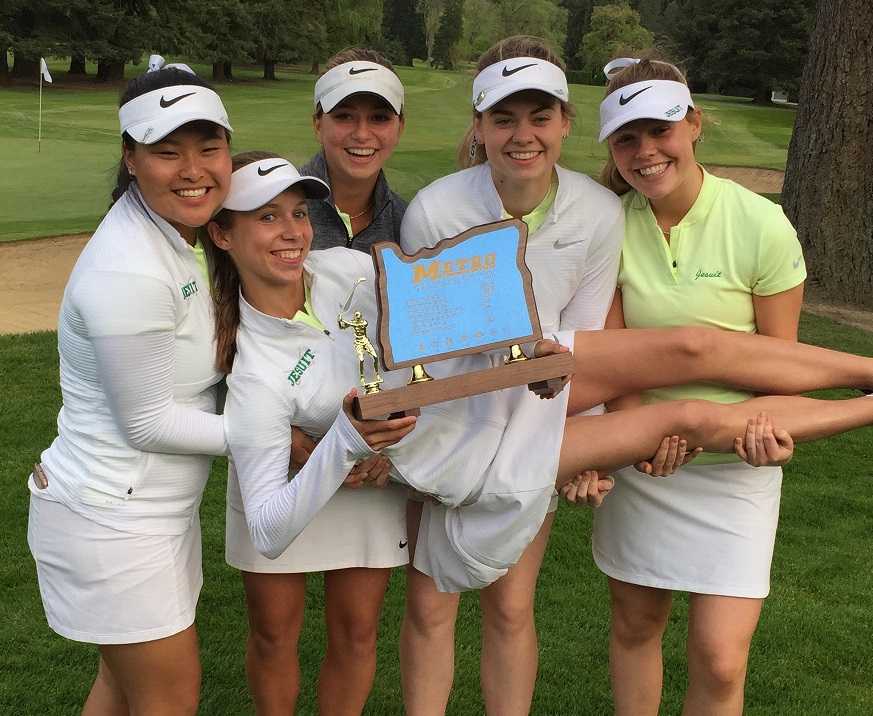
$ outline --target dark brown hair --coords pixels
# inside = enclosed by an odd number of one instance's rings
[[[477,74],[486,68],[500,61],[517,57],[533,57],[549,62],[559,67],[563,71],[567,70],[561,58],[548,44],[543,38],[525,35],[516,35],[504,39],[493,45],[480,56],[476,70]],[[480,143],[473,157],[470,151],[475,129],[472,121],[458,146],[456,158],[460,168],[467,168],[488,161],[484,145]],[[571,120],[576,116],[576,110],[572,103],[559,100],[563,114]],[[474,110],[473,115],[474,119],[482,115]]]
[[[685,76],[681,70],[672,63],[656,58],[653,50],[637,63],[628,66],[610,77],[607,83],[605,97],[617,90],[634,83],[652,80],[668,80],[688,84]],[[624,180],[617,168],[609,150],[606,162],[600,173],[600,182],[617,194],[622,195],[631,190],[631,186]]]
[[[240,320],[239,304],[240,278],[237,268],[228,252],[216,246],[208,235],[202,242],[207,259],[212,285],[212,297],[215,310],[216,350],[216,369],[223,373],[230,373],[236,352],[236,335]],[[277,154],[260,151],[249,151],[234,155],[232,159],[232,170],[235,171],[253,162],[264,159],[281,158]],[[235,212],[227,209],[223,209],[212,220],[225,231],[233,226]]]
[[[161,89],[181,85],[193,85],[213,89],[209,84],[194,74],[177,68],[165,68],[158,71],[145,73],[132,79],[126,86],[119,99],[119,107],[135,98],[157,89]],[[115,186],[111,193],[111,203],[114,204],[125,192],[133,179],[122,156],[118,168]],[[133,151],[137,143],[126,131],[122,135],[122,142],[128,150]],[[209,122],[203,122],[206,133],[214,132],[214,125]],[[230,143],[230,133],[224,130],[228,143]]]

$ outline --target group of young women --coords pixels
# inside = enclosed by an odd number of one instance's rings
[[[58,320],[63,402],[56,439],[29,480],[31,507],[28,534],[48,623],[62,636],[99,645],[99,669],[83,713],[195,713],[201,674],[193,616],[202,581],[198,508],[212,456],[230,454],[225,557],[243,574],[250,626],[246,662],[250,690],[259,714],[292,713],[301,686],[297,652],[308,572],[324,571],[328,644],[318,683],[319,709],[326,714],[361,713],[373,682],[379,615],[391,568],[408,563],[400,662],[408,714],[443,713],[451,690],[458,591],[480,587],[483,627],[481,678],[486,710],[495,714],[528,713],[538,666],[533,597],[560,490],[599,503],[612,486],[605,473],[666,453],[667,472],[684,462],[685,445],[717,453],[660,482],[622,470],[595,524],[595,558],[610,580],[613,608],[610,660],[617,713],[657,713],[660,696],[660,641],[673,589],[691,592],[688,713],[740,713],[747,650],[767,588],[779,496],[779,465],[790,457],[793,443],[873,423],[873,400],[815,401],[794,394],[821,386],[873,387],[873,360],[794,343],[805,269],[797,240],[779,208],[703,171],[693,158],[702,123],[682,75],[669,63],[625,60],[611,78],[601,110],[601,137],[610,147],[605,187],[557,163],[574,114],[561,61],[537,38],[513,37],[484,53],[473,83],[471,125],[461,145],[461,170],[424,188],[408,207],[390,188],[382,171],[404,128],[404,88],[388,62],[372,50],[350,50],[333,57],[315,87],[313,126],[322,148],[301,172],[269,151],[230,155],[230,121],[218,95],[196,76],[178,68],[151,72],[130,82],[119,108],[123,152],[114,202],[71,274]],[[357,421],[350,408],[358,378],[353,333],[336,324],[336,308],[376,316],[373,267],[365,252],[375,240],[394,240],[409,253],[474,226],[511,216],[528,224],[527,258],[544,335],[537,354],[572,350],[575,370],[568,388],[544,401],[520,387],[425,408],[420,416]],[[495,365],[499,357],[484,353],[434,365],[439,376]],[[216,387],[227,374],[225,414],[216,414]],[[762,469],[725,460],[733,450]],[[712,388],[714,382],[774,397]]]

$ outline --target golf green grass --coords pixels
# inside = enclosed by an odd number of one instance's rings
[[[799,448],[793,461],[786,467],[781,518],[773,566],[772,586],[750,654],[746,714],[765,716],[866,716],[873,712],[873,590],[871,546],[873,531],[873,428]],[[96,649],[57,637],[46,625],[26,536],[28,501],[25,479],[34,460],[53,438],[59,402],[55,333],[0,337],[0,511],[6,524],[0,535],[0,641],[3,645],[0,714],[75,714],[83,701],[96,669]],[[591,511],[561,504],[538,586],[536,613],[540,639],[540,669],[532,713],[544,716],[568,715],[601,716],[612,712],[607,668],[608,596],[605,580],[593,564],[590,549]],[[201,509],[205,581],[197,615],[203,664],[202,714],[225,716],[253,713],[246,688],[243,659],[246,629],[244,602],[239,575],[223,562],[225,462],[220,459],[213,471]],[[393,577],[383,613],[376,680],[365,714],[402,714],[397,643],[403,603],[403,574],[399,569]],[[448,714],[472,716],[484,713],[478,682],[479,626],[476,594],[463,596],[457,630],[457,675]],[[299,714],[316,714],[315,685],[325,639],[320,577],[311,577],[305,625],[300,644],[303,685]],[[688,601],[679,596],[665,639],[664,714],[679,714],[686,681],[684,645]],[[802,340],[872,354],[870,334],[817,318],[803,318]]]
[[[105,87],[92,82],[67,85],[63,82],[43,87],[42,151],[37,151],[38,87],[0,88],[0,154],[3,170],[0,177],[0,242],[93,230],[106,210],[120,152],[120,142],[117,133],[117,102],[120,86]],[[471,77],[468,73],[440,71],[421,68],[398,68],[407,91],[407,127],[387,170],[391,185],[403,196],[410,199],[420,187],[455,169],[454,151],[470,119],[469,100]],[[304,72],[279,71],[279,81],[261,81],[258,67],[236,69],[236,81],[218,86],[235,130],[233,141],[235,150],[263,149],[277,152],[300,164],[318,149],[311,128],[313,76]],[[795,114],[791,109],[758,107],[745,100],[704,95],[696,98],[707,119],[698,157],[705,163],[783,169]],[[574,85],[570,91],[579,113],[571,137],[564,143],[562,165],[594,175],[599,171],[606,154],[595,138],[602,88]],[[64,63],[49,65],[58,80],[64,80]],[[129,65],[126,76],[133,77],[145,67]],[[195,70],[208,77],[208,67],[195,65]]]

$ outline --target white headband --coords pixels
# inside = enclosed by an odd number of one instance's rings
[[[328,71],[316,81],[314,92],[314,103],[316,107],[320,104],[321,108],[325,113],[329,112],[346,97],[358,93],[368,93],[377,95],[386,101],[399,116],[404,104],[404,88],[398,76],[392,71],[380,64],[367,61],[342,63]]]
[[[684,83],[668,80],[649,80],[631,84],[611,92],[600,104],[600,128],[599,141],[601,142],[620,127],[634,120],[645,118],[678,122],[686,116],[689,107],[693,108],[694,104],[688,87]]]
[[[139,96],[122,105],[118,111],[121,133],[127,132],[136,142],[150,144],[157,142],[182,125],[194,121],[203,120],[212,122],[232,131],[225,108],[219,97],[213,90],[197,85],[176,85],[154,90]]]
[[[288,188],[299,184],[307,198],[326,199],[330,192],[328,185],[319,178],[308,176],[301,176],[295,167],[283,158],[271,158],[253,162],[233,172],[231,176],[230,190],[221,208],[237,211],[251,211],[269,202]]]
[[[525,90],[539,90],[565,102],[569,101],[569,90],[565,73],[556,65],[538,58],[526,57],[516,57],[506,60],[502,60],[487,67],[477,74],[473,82],[472,100],[473,108],[480,112],[484,112],[509,95]]]
[[[641,60],[634,58],[615,58],[604,66],[603,71],[604,75],[608,78],[626,68],[633,65],[638,64]]]

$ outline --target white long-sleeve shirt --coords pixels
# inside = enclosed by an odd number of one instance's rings
[[[230,446],[248,527],[256,548],[267,557],[279,556],[335,493],[356,461],[373,454],[340,409],[343,397],[352,386],[360,388],[353,331],[333,328],[335,316],[357,277],[367,278],[347,311],[361,311],[366,319],[376,321],[373,264],[366,255],[342,248],[311,252],[305,264],[313,310],[329,326],[325,332],[306,323],[268,316],[240,299],[241,318],[234,369],[228,380],[228,398],[225,410]],[[435,496],[454,516],[447,546],[430,543],[450,570],[439,584],[454,590],[484,586],[500,576],[520,556],[544,518],[553,489],[567,396],[551,401],[538,401],[535,425],[518,423],[514,410],[528,390],[524,386],[430,406],[424,410],[412,434],[382,451],[394,463],[393,479]],[[321,440],[305,466],[289,482],[288,473],[292,425]],[[516,456],[517,464],[508,467],[499,453],[515,440],[529,440],[539,448]],[[467,366],[479,369],[493,366],[502,358],[492,353],[465,358]],[[400,386],[409,378],[405,370],[384,373],[384,387]],[[451,374],[459,364],[452,360],[429,365],[435,375]],[[572,334],[562,335],[568,343]]]
[[[112,207],[81,254],[69,278],[59,314],[58,341],[63,406],[58,417],[58,436],[40,458],[49,476],[49,487],[43,491],[28,483],[34,496],[57,500],[98,523],[121,530],[144,534],[180,534],[188,528],[199,504],[213,455],[227,453],[222,415],[215,415],[215,384],[222,378],[215,368],[214,325],[211,297],[191,247],[171,225],[147,207],[135,184]]]
[[[549,419],[550,411],[562,404],[566,410],[567,391],[550,405],[524,390],[501,391],[508,427],[487,479],[485,491],[473,504],[453,510],[442,504],[425,503],[415,555],[415,566],[432,577],[441,591],[455,591],[484,586],[505,574],[507,567],[515,563],[541,526],[551,497],[563,431],[563,420]],[[615,291],[625,220],[618,197],[586,176],[555,166],[558,182],[555,200],[540,228],[528,236],[525,259],[532,274],[534,294],[543,335],[550,338],[557,331],[602,329]],[[408,206],[401,228],[401,246],[408,255],[475,226],[502,219],[506,212],[492,180],[490,165],[486,163],[440,178],[420,191]],[[562,333],[555,335],[572,347],[572,334]],[[496,505],[500,511],[501,519],[487,512]],[[513,538],[501,543],[501,535],[512,534]],[[594,415],[603,411],[600,407],[588,411]]]

